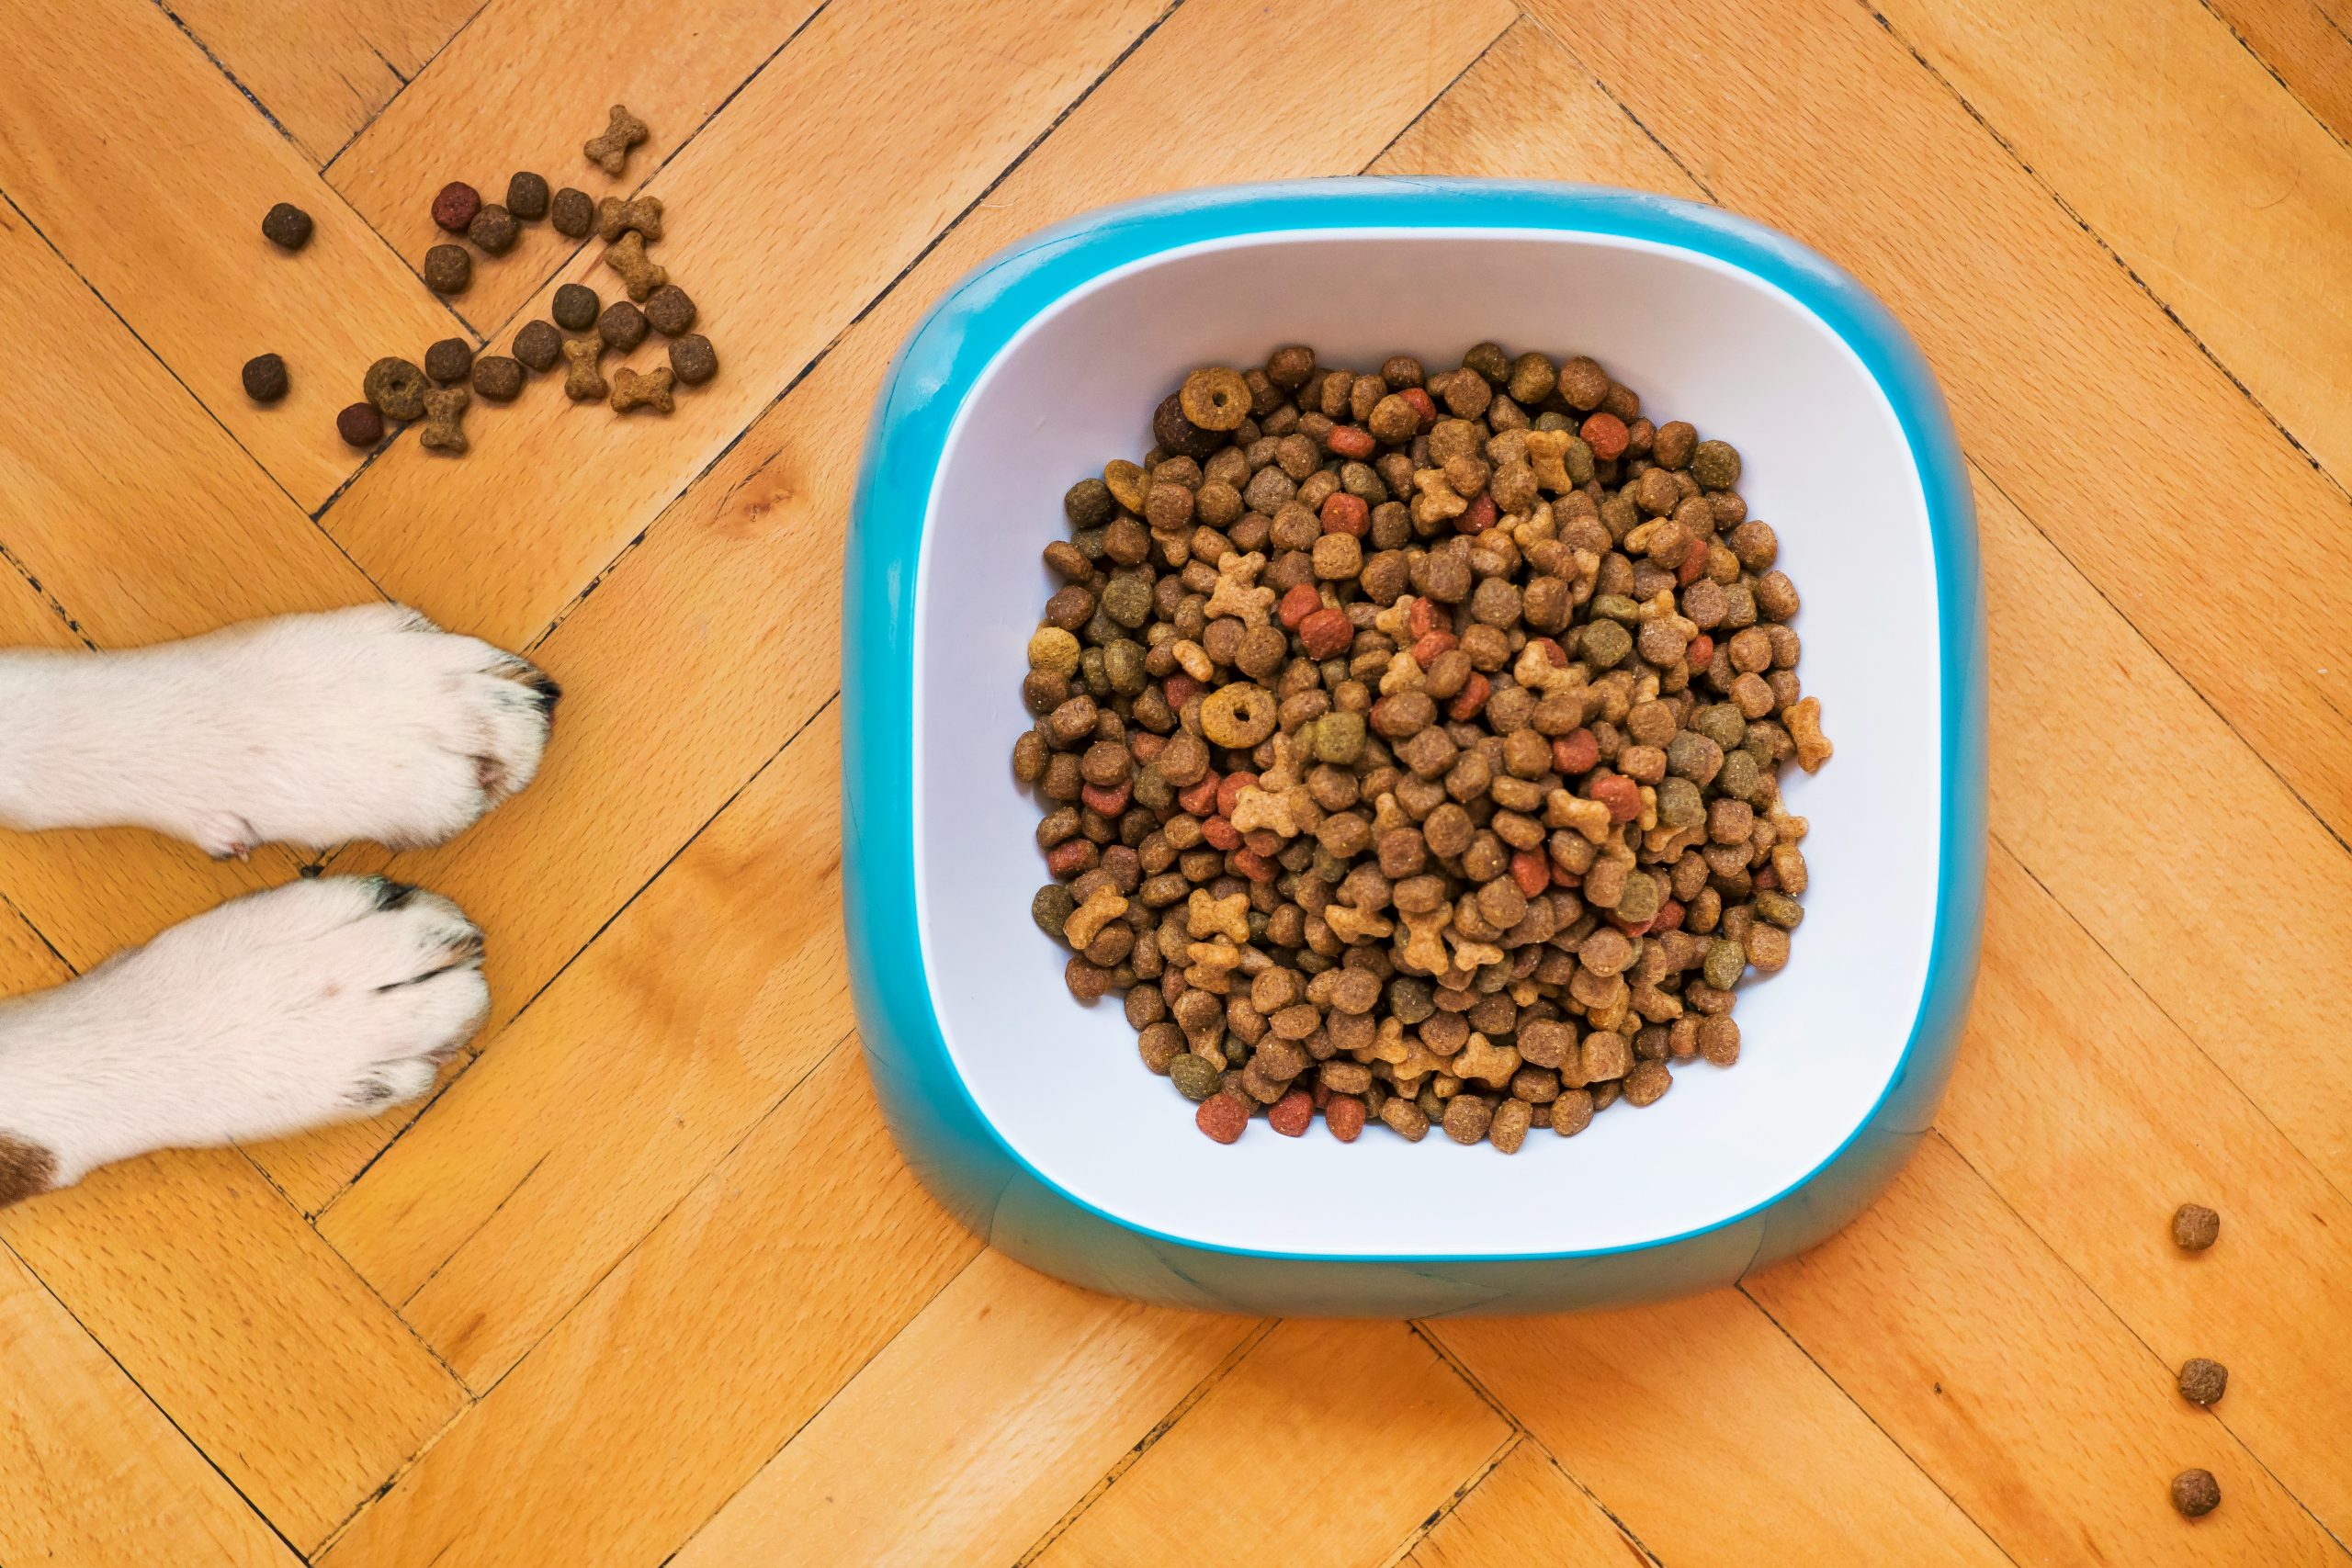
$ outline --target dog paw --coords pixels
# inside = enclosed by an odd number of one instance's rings
[[[235,900],[176,927],[66,987],[28,998],[0,1019],[9,1122],[57,1154],[62,1181],[93,1167],[154,1149],[259,1140],[378,1111],[424,1094],[488,1013],[481,933],[450,901],[379,877],[332,877],[303,881]]]

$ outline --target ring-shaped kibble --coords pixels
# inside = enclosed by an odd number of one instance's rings
[[[1105,466],[1102,480],[1118,505],[1129,513],[1140,515],[1144,510],[1146,492],[1144,469],[1135,463],[1115,459]]]
[[[402,421],[414,421],[424,415],[424,394],[430,387],[424,371],[413,363],[396,356],[384,356],[372,363],[363,379],[363,392],[368,402],[388,418]]]
[[[1193,371],[1183,383],[1179,396],[1184,417],[1205,431],[1225,432],[1238,428],[1250,413],[1253,399],[1248,385],[1239,373],[1227,367],[1210,367]]]
[[[1269,738],[1277,724],[1278,704],[1272,694],[1250,682],[1235,682],[1225,686],[1203,699],[1200,716],[1203,733],[1212,744],[1233,749],[1251,748]]]

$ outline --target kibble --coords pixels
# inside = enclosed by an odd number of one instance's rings
[[[673,373],[666,366],[641,372],[625,367],[616,370],[609,405],[617,413],[625,413],[639,408],[650,408],[665,415],[673,411]]]
[[[306,211],[289,203],[278,202],[269,209],[261,224],[262,232],[270,243],[289,253],[301,250],[308,243],[313,231],[313,220]]]
[[[641,234],[648,243],[660,241],[663,236],[663,204],[657,197],[641,196],[626,199],[608,196],[598,202],[595,209],[595,229],[599,237],[608,243],[616,241],[631,231]]]
[[[691,298],[674,284],[666,284],[652,292],[644,302],[643,312],[647,321],[666,337],[675,337],[689,331],[696,321],[697,309]]]
[[[513,357],[532,371],[544,372],[554,367],[561,356],[564,337],[557,328],[547,321],[532,321],[519,330],[512,344]]]
[[[605,345],[597,338],[576,338],[562,341],[560,351],[567,364],[564,389],[568,398],[575,401],[596,401],[606,397],[610,389],[597,365]]]
[[[625,355],[636,347],[644,338],[648,330],[647,318],[639,307],[622,299],[606,307],[594,322],[598,336],[606,346]]]
[[[453,456],[463,456],[469,449],[469,442],[460,423],[470,401],[470,392],[461,386],[437,389],[425,392],[423,400],[425,423],[418,436],[422,447]]]
[[[440,244],[428,249],[424,258],[423,276],[427,287],[437,294],[451,296],[461,293],[469,286],[472,271],[470,255],[463,247],[453,244]]]
[[[609,175],[617,177],[625,172],[628,151],[644,141],[650,132],[646,123],[633,116],[623,105],[616,104],[610,107],[607,127],[604,131],[587,141],[582,147],[583,155]]]
[[[2184,1398],[2196,1404],[2209,1406],[2218,1402],[2225,1392],[2228,1380],[2228,1370],[2220,1362],[2205,1358],[2192,1358],[2182,1365],[2178,1372],[2177,1388]]]
[[[478,248],[493,256],[502,255],[511,249],[519,233],[519,224],[514,214],[503,205],[492,203],[482,206],[468,226],[467,236]]]
[[[474,352],[472,345],[463,339],[454,337],[437,341],[429,347],[425,355],[424,367],[428,379],[442,385],[449,385],[467,379],[473,367]]]
[[[595,326],[603,304],[596,292],[583,285],[568,283],[559,287],[550,302],[550,316],[558,326],[571,332],[586,332]]]
[[[2211,1247],[2218,1238],[2221,1217],[2212,1209],[2195,1203],[2185,1203],[2176,1210],[2171,1222],[2172,1237],[2176,1245],[2184,1250],[2201,1251]]]
[[[1728,1068],[1742,1054],[1732,1008],[1747,976],[1781,969],[1804,916],[1805,821],[1782,807],[1779,770],[1828,760],[1818,704],[1796,688],[1798,602],[1775,531],[1747,517],[1737,451],[1679,420],[1657,426],[1602,366],[1478,344],[1453,369],[1396,355],[1372,373],[1320,365],[1306,345],[1279,348],[1261,368],[1197,367],[1153,411],[1148,460],[1113,459],[1062,497],[1071,536],[1044,552],[1057,587],[1029,645],[1014,774],[1046,797],[1037,840],[1060,895],[1038,924],[1070,948],[1064,981],[1082,1002],[1123,987],[1146,1065],[1169,1075],[1207,1136],[1232,1143],[1260,1111],[1284,1135],[1302,1135],[1317,1108],[1340,1143],[1375,1119],[1397,1134],[1518,1152],[1537,1120],[1571,1137],[1614,1104],[1657,1105],[1679,1071]]]
[[[573,187],[566,186],[556,192],[549,208],[549,217],[552,227],[560,234],[572,239],[583,238],[593,231],[595,215],[595,203],[587,194]]]
[[[2210,1472],[2202,1469],[2188,1469],[2176,1475],[2170,1485],[2170,1497],[2175,1509],[2186,1517],[2196,1518],[2211,1513],[2220,1505],[2221,1495],[2217,1482]]]
[[[504,206],[515,219],[535,222],[548,215],[550,200],[549,186],[544,176],[535,173],[518,172],[511,176],[506,191]]]
[[[519,395],[525,381],[525,368],[517,360],[504,355],[486,355],[474,359],[471,374],[471,388],[477,395],[490,401],[502,403],[510,401]]]
[[[445,231],[454,234],[464,234],[481,207],[481,199],[476,188],[462,181],[453,181],[445,186],[435,196],[431,206],[432,218],[436,226]]]
[[[385,429],[383,417],[372,404],[363,401],[347,406],[337,414],[336,424],[338,434],[346,444],[356,448],[369,449],[380,442]]]
[[[387,418],[404,422],[418,419],[424,412],[424,396],[430,387],[424,372],[413,363],[395,356],[385,356],[373,362],[363,378],[363,392],[368,403]]]
[[[605,265],[620,275],[630,299],[640,302],[668,281],[667,271],[646,255],[644,236],[632,231],[607,250],[604,258]]]
[[[674,339],[669,345],[668,355],[671,366],[677,380],[684,385],[700,385],[711,379],[717,372],[718,364],[714,349],[707,338],[700,334],[690,333]]]
[[[283,399],[288,390],[288,376],[283,357],[274,353],[267,353],[250,359],[242,367],[241,378],[243,389],[248,397],[257,403],[273,404]]]

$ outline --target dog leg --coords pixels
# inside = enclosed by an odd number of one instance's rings
[[[450,902],[378,876],[305,880],[235,900],[179,925],[67,985],[0,1006],[0,1203],[77,1180],[92,1168],[153,1150],[265,1139],[377,1111],[422,1095],[488,1013],[480,933]]]
[[[111,653],[0,652],[0,825],[25,829],[138,826],[184,839],[219,858],[243,855],[261,843],[283,841],[320,848],[364,838],[402,850],[446,840],[533,780],[547,739],[558,687],[534,666],[476,639],[443,633],[416,613],[395,605],[371,605],[247,624],[183,642]]]

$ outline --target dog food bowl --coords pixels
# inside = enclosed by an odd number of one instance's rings
[[[1725,1284],[1829,1235],[1876,1196],[1925,1132],[1947,1078],[1978,957],[1984,830],[1984,637],[1971,493],[1941,398],[1910,339],[1856,281],[1787,238],[1720,211],[1653,196],[1577,186],[1445,180],[1340,180],[1193,192],[1093,212],[1021,242],[970,274],[918,326],[888,375],[874,418],[848,541],[843,671],[847,946],[869,1072],[901,1150],[939,1200],[991,1245],[1065,1280],[1159,1303],[1260,1314],[1424,1315],[1619,1305]],[[1614,1106],[1572,1139],[1538,1125],[1517,1156],[1368,1129],[1356,1144],[1277,1135],[1261,1118],[1231,1147],[1203,1137],[1172,1085],[1145,1070],[1115,997],[1085,1009],[1063,988],[1064,953],[1030,921],[1030,897],[1047,877],[1033,837],[1038,808],[1011,776],[1026,641],[1052,587],[1039,552],[1065,532],[1061,494],[1112,457],[1142,457],[1152,408],[1194,367],[1258,364],[1276,344],[1306,342],[1329,363],[1365,365],[1401,350],[1443,367],[1488,336],[1513,352],[1591,353],[1657,412],[1738,446],[1751,512],[1777,525],[1783,564],[1802,592],[1803,675],[1838,752],[1819,774],[1784,776],[1789,808],[1811,818],[1806,915],[1783,973],[1742,986],[1737,1066],[1682,1065],[1655,1107]]]

